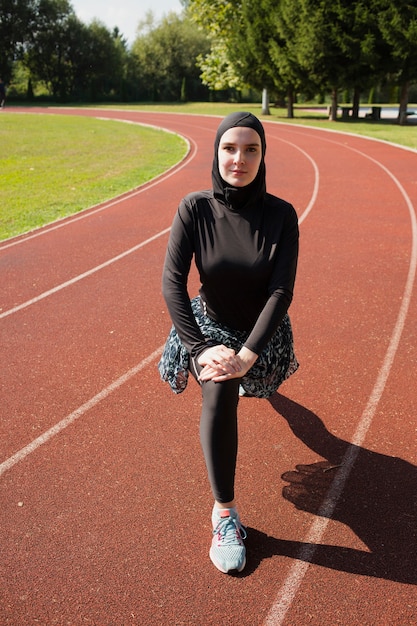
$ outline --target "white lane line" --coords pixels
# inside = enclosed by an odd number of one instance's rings
[[[148,365],[162,353],[163,345],[151,354],[134,367],[121,376],[81,406],[52,427],[19,451],[0,464],[0,476],[37,449],[74,422],[120,387]]]
[[[197,146],[194,140],[185,136],[165,128],[154,126],[156,129],[165,131],[172,134],[177,134],[184,139],[188,147],[187,152],[182,161],[168,169],[165,173],[156,177],[153,182],[147,182],[132,190],[124,193],[111,200],[99,204],[81,211],[73,216],[68,216],[58,219],[50,225],[46,225],[36,230],[30,235],[17,239],[6,240],[5,246],[0,243],[0,252],[14,246],[22,244],[30,240],[44,235],[79,221],[106,210],[120,203],[135,197],[170,178],[190,163],[195,157],[198,151]],[[147,126],[152,125],[136,122],[128,122],[140,125]],[[113,120],[126,123],[126,120],[120,119]],[[191,152],[191,146],[195,149]]]
[[[0,314],[0,319],[4,318],[32,305],[76,283],[81,280],[114,263],[133,253],[160,237],[164,235],[170,231],[170,227],[161,231],[155,235],[120,254],[93,268],[39,295],[19,305]]]
[[[348,148],[376,164],[392,179],[402,195],[408,208],[411,224],[412,244],[409,268],[401,305],[386,354],[364,411],[360,419],[350,445],[343,460],[342,464],[310,529],[304,541],[306,545],[299,550],[298,560],[294,562],[273,604],[265,621],[265,626],[281,626],[288,611],[291,607],[295,597],[314,556],[317,546],[321,542],[356,460],[361,446],[372,423],[377,407],[385,388],[399,344],[410,305],[416,273],[417,261],[417,216],[412,203],[404,188],[395,176],[383,164],[362,152],[353,148]]]
[[[312,209],[314,205],[317,198],[319,188],[320,180],[319,169],[314,159],[304,150],[297,145],[292,142],[285,140],[278,136],[279,137],[268,135],[268,139],[271,138],[278,140],[289,145],[297,150],[307,158],[310,162],[313,168],[314,172],[314,183],[312,193],[310,200],[298,220],[299,225],[305,220]]]

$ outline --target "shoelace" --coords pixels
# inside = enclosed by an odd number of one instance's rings
[[[220,534],[220,539],[223,545],[240,544],[240,539],[246,539],[247,535],[245,528],[233,517],[227,517],[219,520],[216,527],[213,531],[213,535]]]

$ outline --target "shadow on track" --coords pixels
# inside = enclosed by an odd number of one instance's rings
[[[332,519],[348,525],[368,548],[369,552],[339,546],[319,544],[313,546],[312,557],[309,562],[337,570],[417,585],[417,467],[399,458],[388,456],[358,447],[355,463],[332,510]],[[277,393],[270,400],[272,407],[285,418],[294,434],[312,450],[327,460],[309,465],[297,465],[295,469],[284,473],[281,478],[289,484],[283,487],[283,496],[298,509],[323,516],[323,502],[351,444],[336,437],[327,430],[319,417],[304,407]],[[302,559],[308,545],[301,542],[280,540],[253,529],[248,528],[248,565],[245,576],[254,571],[261,561],[274,555],[287,556],[296,559]]]

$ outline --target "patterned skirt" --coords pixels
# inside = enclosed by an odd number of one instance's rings
[[[281,324],[253,366],[241,380],[241,385],[247,394],[260,398],[270,397],[286,379],[298,369],[299,365],[294,353],[292,328],[289,316],[286,314]],[[189,373],[189,353],[181,341],[174,327],[172,327],[165,344],[164,349],[158,367],[161,378],[164,382],[168,382],[173,392],[177,394],[183,392],[187,385]],[[248,333],[231,329],[213,320],[204,313],[199,296],[191,300],[192,309],[196,320],[204,336],[209,339],[233,349],[238,352],[248,337]]]

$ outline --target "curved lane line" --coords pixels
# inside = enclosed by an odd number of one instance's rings
[[[152,181],[144,183],[138,187],[124,193],[114,198],[85,209],[74,215],[62,217],[51,224],[40,227],[31,234],[27,236],[21,235],[6,241],[5,245],[0,244],[0,252],[11,247],[25,243],[25,242],[89,217],[90,216],[108,209],[122,201],[130,199],[136,196],[166,180],[189,164],[195,157],[197,153],[197,146],[194,140],[186,136],[165,128],[128,120],[108,118],[92,118],[135,124],[152,128],[176,135],[184,139],[188,146],[187,153],[181,161],[171,167],[165,172],[159,175]]]
[[[307,161],[308,159],[312,165],[314,172],[314,184],[312,194],[310,200],[298,220],[298,223],[301,225],[308,215],[312,209],[315,203],[318,194],[320,178],[319,169],[314,159],[304,150],[292,142],[285,140],[280,137],[272,137],[273,139],[278,140],[291,146],[297,150],[306,157]]]
[[[401,305],[384,360],[378,374],[375,384],[359,422],[350,445],[345,455],[340,468],[317,514],[317,519],[313,522],[297,557],[298,561],[293,564],[273,604],[265,621],[265,626],[281,626],[287,613],[290,608],[317,549],[317,545],[321,542],[356,460],[361,446],[372,423],[377,407],[385,388],[399,344],[409,308],[416,274],[417,260],[417,219],[416,212],[411,201],[404,188],[392,172],[377,160],[354,148],[349,148],[376,164],[390,177],[398,188],[406,203],[410,215],[412,239],[411,257]]]

